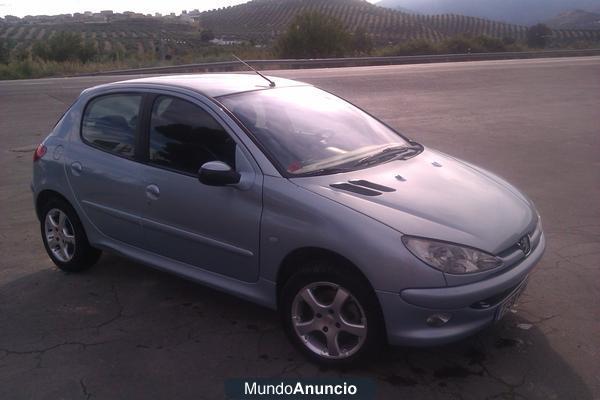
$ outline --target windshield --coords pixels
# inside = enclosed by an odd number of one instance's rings
[[[306,86],[249,92],[221,97],[219,100],[244,124],[267,151],[287,173],[297,176],[310,173],[328,173],[339,172],[342,167],[349,168],[365,167],[358,161],[389,148],[403,148],[411,146],[401,136],[383,124],[351,104],[333,95],[313,87]]]

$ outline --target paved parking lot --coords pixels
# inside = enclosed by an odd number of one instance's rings
[[[314,70],[274,71],[270,74],[308,81],[350,99],[422,143],[483,166],[507,178],[535,201],[542,215],[549,247],[515,313],[474,337],[452,345],[423,349],[395,348],[368,365],[349,371],[328,370],[309,364],[287,343],[274,312],[112,255],[104,255],[99,264],[87,273],[67,275],[55,269],[44,252],[28,189],[33,149],[82,89],[100,83],[123,79],[118,77],[51,79],[0,83],[0,385],[0,399],[186,399],[223,398],[223,381],[230,377],[280,377],[367,376],[377,381],[378,398],[461,399],[600,399],[600,57]]]

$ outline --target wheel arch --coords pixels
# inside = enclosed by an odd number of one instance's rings
[[[45,189],[40,192],[36,197],[35,204],[35,209],[37,217],[41,221],[43,216],[41,214],[43,206],[49,201],[56,198],[66,202],[69,206],[73,207],[70,201],[64,196],[58,192],[54,190],[49,189]]]
[[[372,294],[374,299],[382,329],[383,339],[386,343],[388,342],[387,329],[387,324],[384,317],[382,306],[371,282],[358,266],[347,258],[338,253],[327,249],[316,247],[302,247],[294,250],[287,254],[281,263],[278,271],[276,283],[277,297],[276,302],[278,308],[281,309],[282,290],[286,283],[296,271],[302,267],[306,261],[315,259],[324,260],[329,260],[337,266],[348,269],[358,276],[364,282],[368,289]]]
[[[371,291],[375,292],[368,278],[355,264],[345,257],[338,253],[327,249],[316,247],[302,247],[294,250],[287,254],[282,261],[278,270],[276,283],[277,291],[277,301],[279,302],[281,291],[285,284],[294,273],[303,266],[303,264],[309,260],[317,259],[322,260],[329,260],[336,265],[350,270],[361,278],[368,284]]]

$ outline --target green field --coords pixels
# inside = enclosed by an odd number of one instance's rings
[[[201,42],[197,26],[185,24],[167,23],[157,20],[132,20],[130,21],[119,21],[108,23],[79,23],[57,24],[7,25],[0,25],[0,39],[5,39],[13,49],[20,50],[28,48],[36,41],[48,39],[57,33],[63,31],[79,33],[85,41],[93,43],[99,51],[107,53],[117,51],[127,55],[150,56],[162,51],[166,54],[178,55],[192,52],[205,45]]]

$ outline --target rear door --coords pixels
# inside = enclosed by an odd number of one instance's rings
[[[189,265],[250,282],[258,280],[259,252],[259,232],[262,209],[262,175],[249,154],[212,111],[192,98],[158,94],[149,105],[149,118],[146,122],[147,150],[142,176],[145,187],[145,203],[143,215],[145,246],[148,250]],[[204,185],[198,179],[198,170],[207,161],[224,161],[243,176],[239,185],[218,187]]]
[[[69,143],[66,168],[68,178],[80,207],[91,221],[102,233],[111,238],[132,245],[141,246],[143,241],[140,214],[144,199],[144,193],[141,181],[141,165],[135,161],[140,129],[140,115],[144,94],[131,92],[100,95],[90,100],[84,109],[81,126],[80,137]]]

